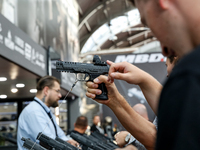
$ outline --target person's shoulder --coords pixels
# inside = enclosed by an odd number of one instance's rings
[[[77,131],[73,130],[72,130],[68,133],[72,134],[70,133],[74,133],[82,135],[82,134]]]
[[[33,101],[31,102],[23,109],[22,114],[24,114],[29,115],[37,112],[37,113],[41,111],[41,110],[37,103]]]

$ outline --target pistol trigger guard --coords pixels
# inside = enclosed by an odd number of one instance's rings
[[[85,76],[84,80],[86,82],[90,80],[91,77],[90,74],[86,73]],[[89,78],[88,77],[89,77]],[[88,78],[88,79],[87,78]]]
[[[78,79],[78,74],[76,72],[76,81],[82,81]]]

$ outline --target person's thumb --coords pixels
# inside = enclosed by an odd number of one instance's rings
[[[126,74],[124,73],[114,72],[110,74],[111,77],[115,79],[124,80],[126,79]]]
[[[98,84],[103,83],[107,83],[108,81],[108,77],[104,75],[100,75],[100,76],[96,78],[92,81],[94,81],[94,83]]]

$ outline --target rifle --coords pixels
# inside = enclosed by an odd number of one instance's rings
[[[39,139],[41,143],[47,146],[55,149],[56,150],[73,150],[73,148],[71,148],[71,147],[57,141],[43,134],[41,133],[43,132],[40,132],[37,137],[38,141]]]
[[[76,79],[79,81],[92,81],[97,77],[101,75],[103,75],[108,74],[109,68],[108,64],[106,62],[102,62],[99,57],[100,56],[94,55],[93,60],[93,64],[85,63],[74,62],[58,61],[56,63],[56,70],[60,72],[66,72],[75,73],[76,75]],[[96,95],[96,99],[106,100],[108,99],[106,85],[105,87],[105,83],[100,83],[98,89],[99,89],[103,92],[102,93],[101,95]],[[83,73],[84,74],[86,75],[81,79],[77,78],[80,77]],[[79,74],[80,76],[78,76]]]
[[[23,147],[29,150],[48,150],[44,148],[38,144],[32,141],[28,138],[26,138],[22,137],[21,140],[24,141]]]

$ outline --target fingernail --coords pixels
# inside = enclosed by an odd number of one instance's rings
[[[115,73],[111,73],[110,75],[114,78],[115,77]]]
[[[98,85],[97,84],[93,84],[92,87],[94,88],[98,88]]]
[[[99,83],[99,79],[97,78],[95,78],[94,81],[95,83]]]
[[[95,98],[97,96],[93,94],[90,95],[91,98]]]
[[[96,94],[99,95],[101,94],[101,91],[97,91]]]

